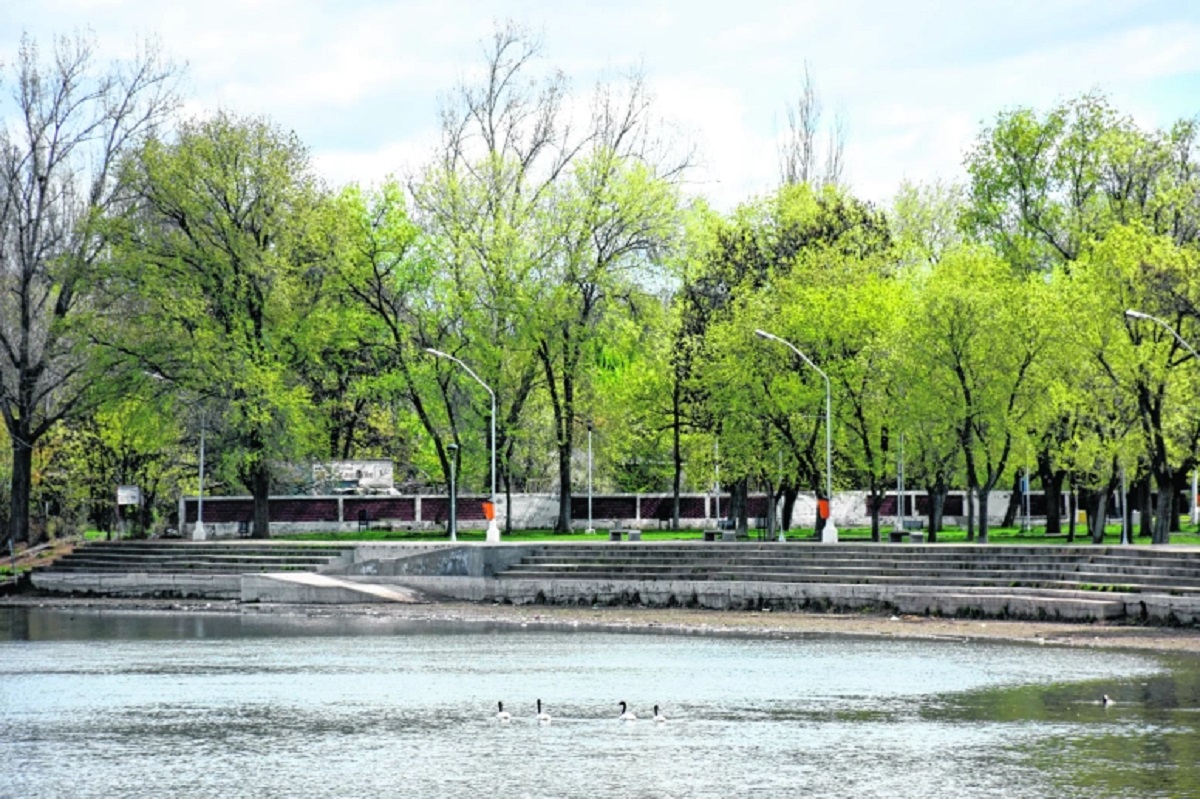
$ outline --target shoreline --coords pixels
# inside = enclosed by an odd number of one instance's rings
[[[1114,648],[1171,653],[1200,654],[1200,629],[1097,623],[952,618],[866,613],[832,613],[749,611],[721,611],[677,608],[564,606],[475,603],[454,601],[423,604],[297,605],[247,605],[234,601],[9,595],[0,599],[0,606],[89,611],[295,615],[308,617],[355,616],[440,623],[492,624],[576,628],[612,632],[645,632],[729,635],[756,637],[833,636],[1017,643],[1105,649]]]

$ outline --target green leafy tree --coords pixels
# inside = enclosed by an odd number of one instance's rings
[[[229,434],[222,458],[254,498],[253,536],[267,537],[272,461],[310,451],[320,428],[314,424],[310,394],[297,375],[297,365],[313,352],[313,342],[328,326],[314,298],[331,255],[321,188],[312,173],[306,151],[296,137],[261,119],[241,119],[221,112],[211,118],[184,124],[173,141],[154,139],[127,166],[135,203],[129,222],[120,228],[121,271],[111,282],[129,298],[116,306],[120,318],[109,318],[108,342],[147,372],[170,382],[180,393],[212,398],[223,410],[218,422]]]

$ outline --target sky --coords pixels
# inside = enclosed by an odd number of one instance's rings
[[[859,197],[885,204],[902,183],[963,180],[962,158],[981,130],[1002,111],[1024,106],[1043,111],[1057,102],[1097,89],[1147,129],[1200,115],[1200,3],[1195,0],[662,0],[404,0],[8,0],[0,6],[0,60],[10,66],[23,32],[47,48],[53,36],[81,31],[93,35],[101,52],[115,56],[129,52],[138,38],[157,37],[168,55],[187,64],[184,112],[198,116],[216,110],[269,117],[308,144],[316,169],[334,186],[352,181],[369,184],[413,171],[429,158],[438,138],[438,107],[455,87],[479,73],[484,43],[498,24],[510,19],[537,33],[543,42],[543,68],[560,68],[582,98],[598,83],[639,70],[655,98],[655,112],[665,131],[696,151],[687,186],[724,209],[771,190],[780,179],[778,144],[786,129],[786,111],[798,96],[807,67],[817,87],[827,124],[838,117],[845,133],[845,182]],[[0,92],[10,93],[12,73],[8,68]]]

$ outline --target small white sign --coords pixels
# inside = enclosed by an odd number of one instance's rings
[[[117,505],[141,505],[141,495],[139,486],[131,486],[125,485],[123,486],[118,486],[117,493]]]

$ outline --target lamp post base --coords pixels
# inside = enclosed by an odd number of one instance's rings
[[[486,543],[500,543],[500,530],[495,519],[494,518],[489,521],[486,533]]]
[[[202,522],[197,522],[193,528],[192,539],[198,541],[207,540],[207,532]]]
[[[838,532],[831,518],[826,523],[822,531],[822,543],[838,543]]]

